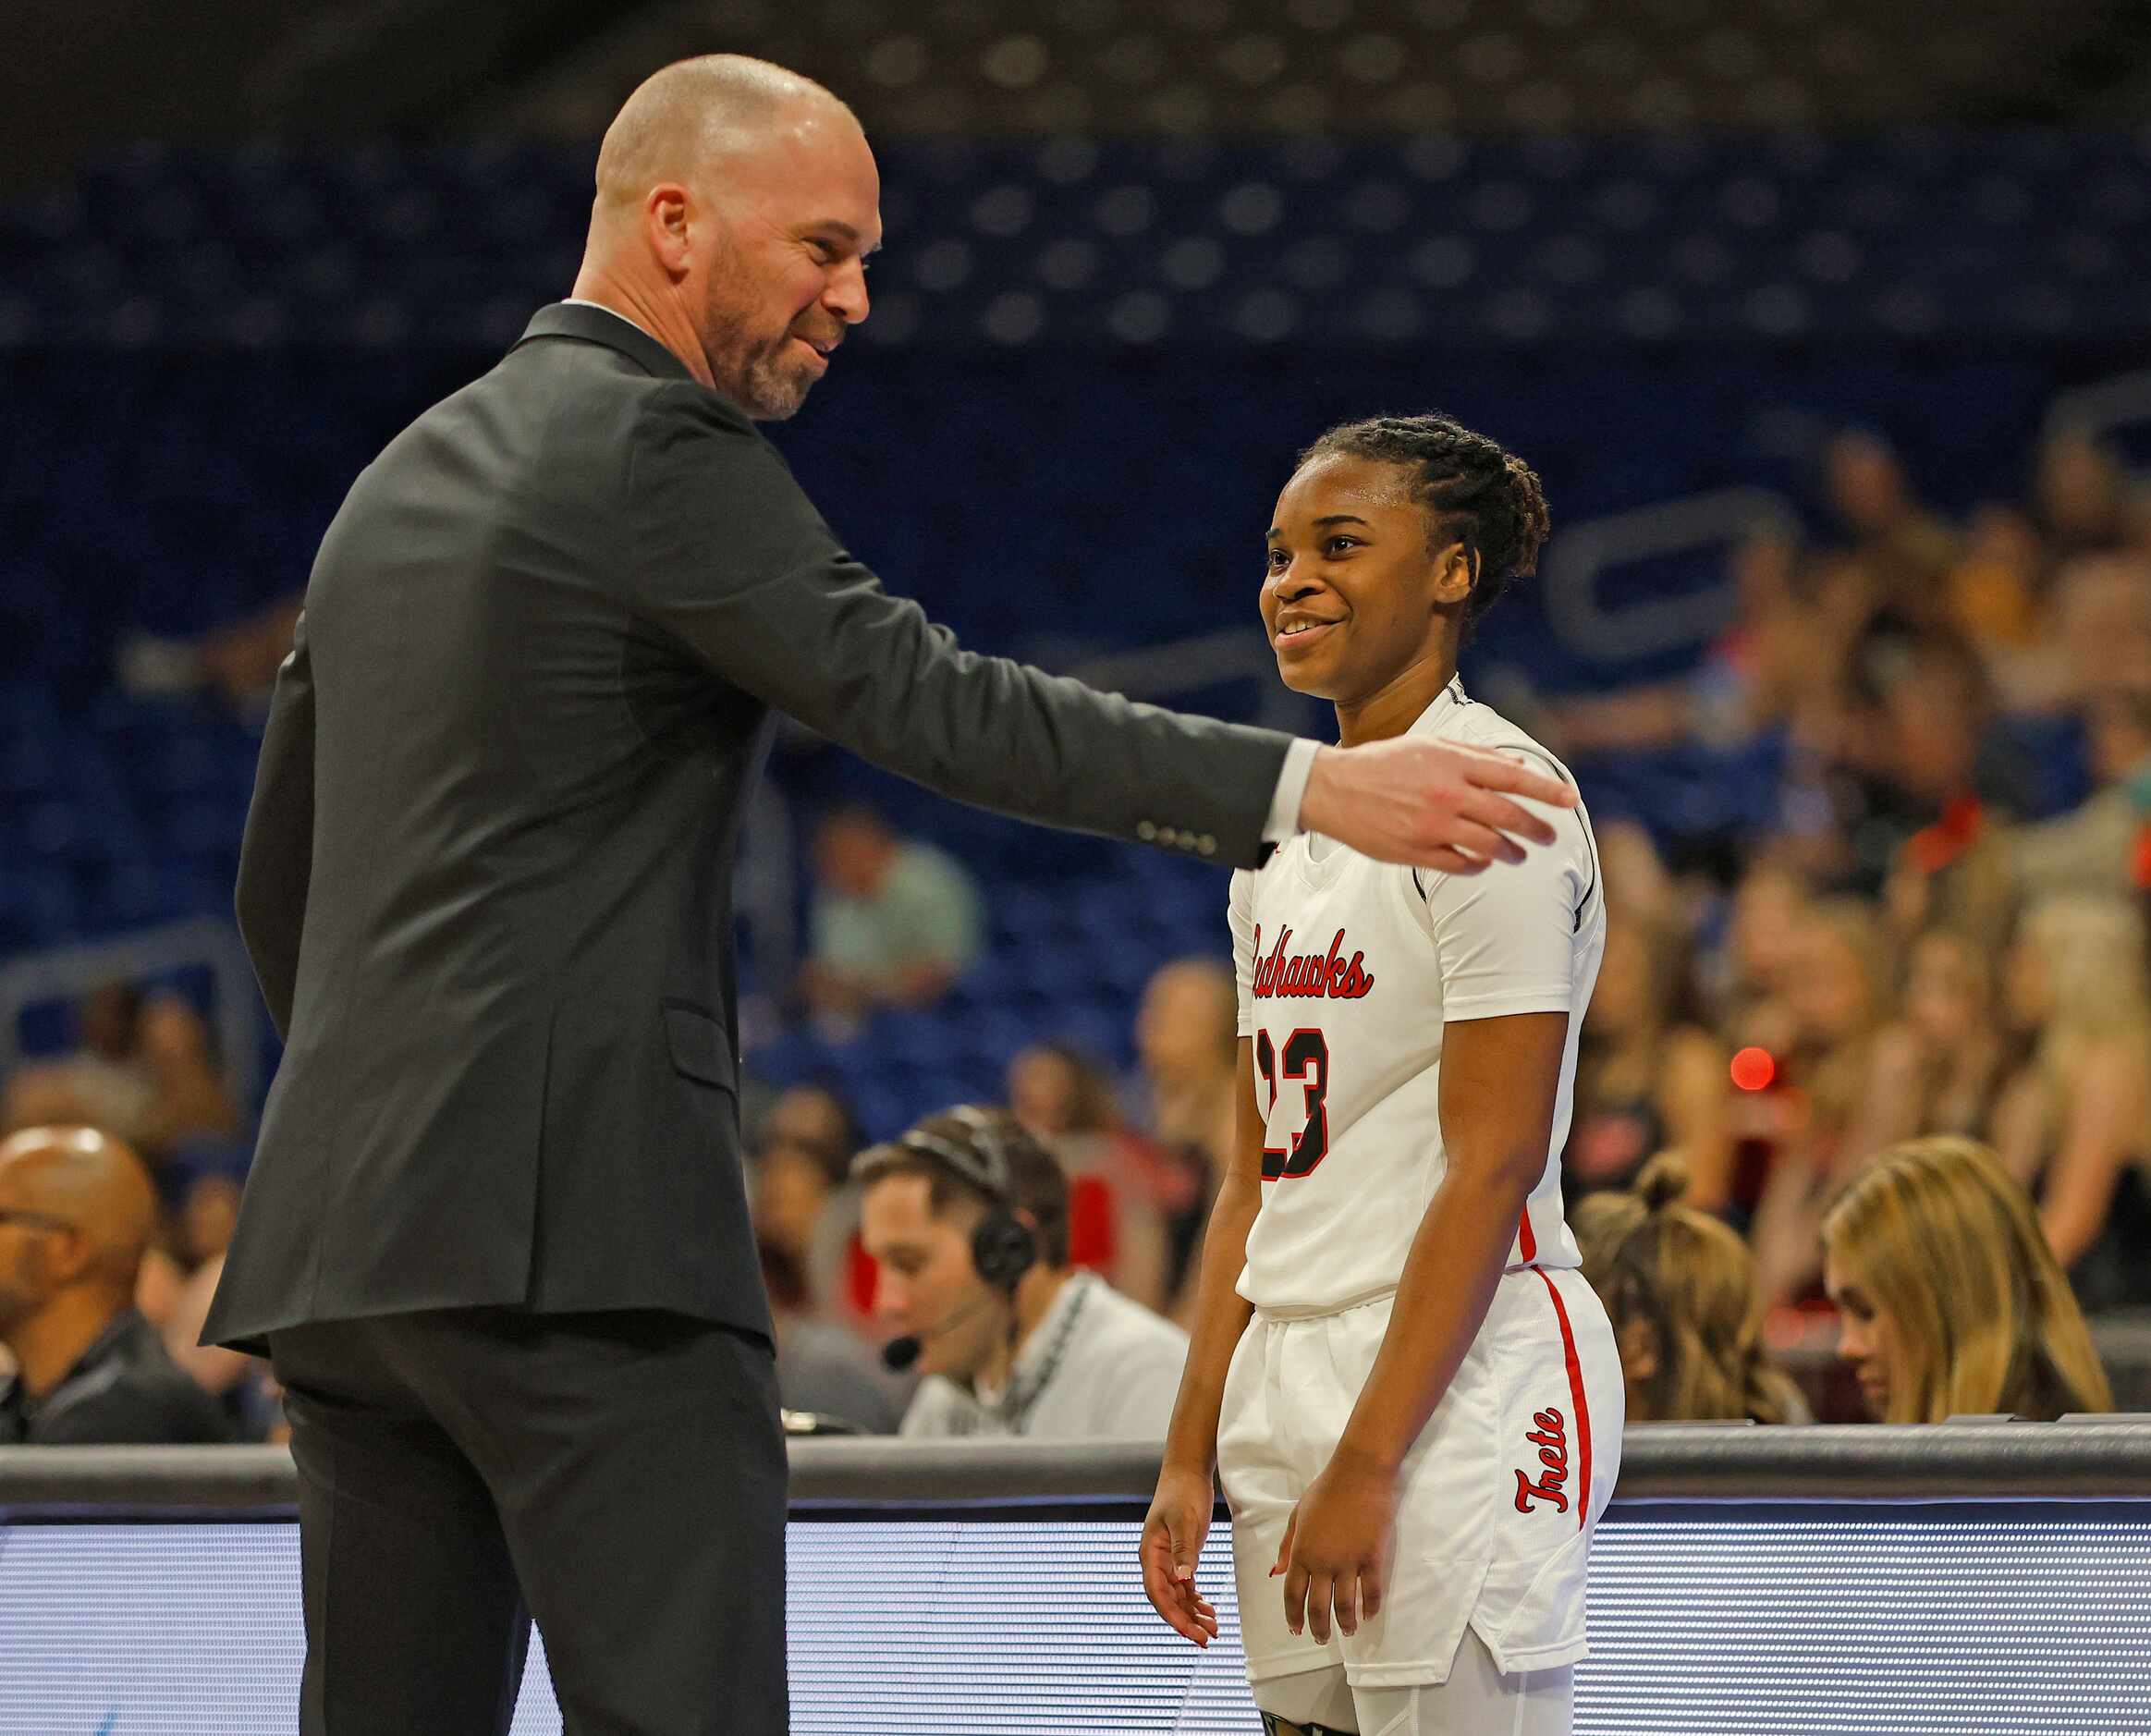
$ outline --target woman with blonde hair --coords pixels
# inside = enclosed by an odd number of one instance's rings
[[[2073,1294],[2037,1223],[2030,1198],[1985,1145],[1966,1138],[1944,1135],[1893,1146],[1848,1187],[1831,1208],[1823,1226],[1826,1288],[1842,1314],[1839,1357],[1853,1365],[1872,1415],[1889,1423],[1937,1422],[1957,1414],[2007,1413],[2035,1420],[2111,1409],[2110,1389]]]
[[[2028,1059],[2003,1092],[1995,1112],[1992,1139],[2004,1168],[2035,1195],[2046,1238],[2084,1306],[2097,1310],[2151,1302],[2151,1273],[2141,1251],[2151,1228],[2151,983],[2146,980],[2144,920],[2133,905],[2117,898],[2069,895],[2041,902],[2024,917],[2005,965],[2005,1000],[2009,1020],[2030,1047]]]
[[[1603,1301],[1613,1323],[1625,1380],[1629,1421],[1751,1420],[1772,1424],[1812,1420],[1791,1380],[1768,1363],[1762,1350],[1754,1268],[1744,1241],[1720,1219],[1681,1202],[1690,1180],[1685,1157],[1675,1150],[1652,1157],[1631,1190],[1593,1192],[1571,1208],[1570,1224],[1582,1252],[1583,1274]]]

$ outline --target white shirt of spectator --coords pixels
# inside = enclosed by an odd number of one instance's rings
[[[1188,1337],[1181,1329],[1117,1291],[1094,1273],[1078,1272],[1068,1278],[1017,1354],[1008,1392],[972,1393],[946,1376],[929,1375],[916,1390],[898,1433],[911,1438],[1023,1435],[1032,1438],[1164,1439],[1187,1353]]]
[[[1329,1313],[1392,1291],[1447,1162],[1438,1111],[1444,1022],[1542,1011],[1570,1015],[1550,1147],[1510,1250],[1510,1265],[1577,1266],[1581,1256],[1563,1218],[1558,1161],[1570,1127],[1580,1028],[1604,951],[1604,899],[1590,823],[1583,809],[1551,813],[1559,837],[1516,865],[1497,864],[1471,877],[1383,864],[1323,837],[1303,834],[1282,845],[1263,869],[1234,874],[1228,903],[1240,996],[1240,1033],[1255,1039],[1257,1106],[1267,1114],[1264,1189],[1238,1291],[1267,1314]],[[1535,760],[1573,781],[1546,749],[1451,682],[1410,731]]]

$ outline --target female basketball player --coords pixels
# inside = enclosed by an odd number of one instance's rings
[[[1493,835],[1437,873],[1392,868],[1307,834],[1233,880],[1229,910],[1241,992],[1238,1151],[1208,1225],[1195,1331],[1141,1550],[1146,1591],[1166,1621],[1201,1644],[1217,1631],[1192,1571],[1211,1515],[1214,1462],[1228,1494],[1248,1673],[1269,1731],[1553,1733],[1570,1730],[1571,1664],[1583,1654],[1584,1554],[1618,1468],[1623,1388],[1611,1332],[1562,1218],[1557,1157],[1568,1131],[1579,1028],[1603,949],[1604,899],[1589,824],[1581,808],[1553,816],[1559,838],[1520,862]],[[1333,701],[1346,744],[1417,733],[1509,752],[1564,772],[1535,742],[1465,694],[1455,675],[1459,647],[1510,578],[1531,572],[1548,521],[1537,477],[1494,442],[1439,416],[1369,421],[1333,429],[1304,453],[1277,503],[1259,605],[1286,683]]]

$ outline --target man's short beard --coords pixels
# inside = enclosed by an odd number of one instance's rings
[[[741,299],[732,293],[739,281],[738,255],[728,249],[722,264],[712,273],[705,307],[704,351],[716,388],[755,421],[783,421],[797,413],[814,381],[805,366],[792,363],[788,353],[792,338],[788,329],[772,342],[753,336],[739,309]]]

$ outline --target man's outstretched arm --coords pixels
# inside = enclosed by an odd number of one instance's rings
[[[681,642],[717,674],[873,762],[958,800],[1038,823],[1149,842],[1226,865],[1253,865],[1269,837],[1280,784],[1300,768],[1289,737],[1143,705],[1004,659],[970,654],[843,550],[772,448],[712,395],[685,385],[668,389],[634,450],[629,507],[640,547],[622,551],[623,602]],[[1315,752],[1294,820],[1372,856],[1459,874],[1522,855],[1516,840],[1550,842],[1552,830],[1509,798],[1513,792],[1562,807],[1575,800],[1566,785],[1493,754],[1417,738]]]

